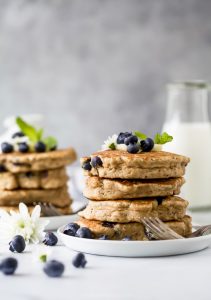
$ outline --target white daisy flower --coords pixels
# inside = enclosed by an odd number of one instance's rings
[[[162,151],[162,144],[154,144],[154,146],[152,150],[153,151]]]
[[[0,209],[0,238],[8,242],[16,235],[22,235],[26,242],[27,243],[31,242],[36,244],[42,241],[43,237],[43,233],[46,226],[49,222],[48,220],[40,220],[41,207],[37,204],[30,215],[27,207],[24,203],[19,203],[19,212],[10,211],[8,214],[4,209]]]
[[[115,150],[117,146],[117,139],[118,135],[114,134],[114,135],[108,137],[108,139],[104,141],[104,144],[102,146],[102,150]]]
[[[122,151],[127,151],[127,146],[124,144],[117,144],[117,145],[116,149]]]

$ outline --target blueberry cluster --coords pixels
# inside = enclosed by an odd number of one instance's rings
[[[80,227],[77,223],[68,223],[64,228],[63,233],[70,236],[73,236],[81,238],[92,239],[93,237],[92,233],[89,228],[84,227]]]
[[[14,148],[13,144],[7,142],[3,142],[1,145],[1,149],[3,153],[12,153],[14,150]],[[47,149],[46,145],[44,142],[40,141],[39,140],[36,144],[35,142],[34,148],[35,152],[41,153],[46,151]],[[22,153],[26,153],[30,151],[30,146],[25,142],[22,142],[18,143],[18,151]],[[14,139],[18,137],[20,138],[25,136],[24,133],[20,132],[17,132],[12,135],[12,139]],[[56,150],[56,149],[55,145],[54,147],[49,150],[51,151]]]
[[[90,159],[88,159],[83,163],[82,168],[85,170],[90,171],[92,168],[93,166],[94,168],[101,167],[103,164],[101,158],[99,156],[95,156]]]
[[[118,135],[117,140],[117,144],[125,144],[127,147],[127,151],[130,153],[137,153],[140,151],[148,152],[152,150],[154,146],[154,142],[153,139],[149,138],[139,141],[137,136],[132,134],[133,133],[126,132],[122,133],[122,132]]]

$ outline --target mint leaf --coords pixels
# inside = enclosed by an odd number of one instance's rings
[[[111,150],[115,150],[116,148],[115,144],[113,143],[112,142],[109,146],[109,147]]]
[[[172,141],[173,139],[174,138],[167,133],[165,132],[162,134],[157,133],[154,138],[154,143],[157,144],[164,144]]]
[[[46,145],[47,146],[47,150],[50,150],[56,146],[57,146],[57,141],[54,137],[50,136],[45,138],[42,140]]]
[[[39,260],[44,263],[47,261],[47,255],[45,254],[43,254],[39,256]]]
[[[136,135],[139,139],[144,140],[147,138],[147,135],[144,134],[138,131],[134,131],[134,135]]]
[[[38,141],[42,140],[43,134],[43,130],[44,132],[43,128],[42,128],[38,130],[37,133],[37,137]]]
[[[35,128],[29,124],[25,122],[22,118],[18,117],[16,119],[16,123],[20,129],[32,142],[36,142],[38,141],[37,132]]]

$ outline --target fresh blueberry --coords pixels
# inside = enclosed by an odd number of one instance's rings
[[[13,134],[12,137],[12,138],[21,137],[25,136],[23,132],[17,132]]]
[[[74,267],[79,268],[81,267],[84,268],[87,262],[85,258],[85,255],[83,253],[79,253],[73,258],[72,263]]]
[[[3,153],[9,153],[13,152],[14,148],[12,147],[14,146],[6,142],[5,142],[1,144],[1,148]]]
[[[126,132],[122,133],[122,132],[118,135],[117,140],[117,144],[124,144],[124,142],[125,138],[126,138],[132,135],[132,133]]]
[[[36,152],[45,152],[46,150],[46,145],[42,142],[40,141],[35,144],[35,148]]]
[[[123,238],[122,241],[131,241],[131,237],[127,236]]]
[[[5,169],[4,165],[0,165],[0,173],[5,172],[6,172],[6,167]]]
[[[29,151],[29,147],[27,143],[23,142],[24,143],[20,143],[18,144],[18,148],[21,153],[25,153]]]
[[[96,156],[92,158],[91,161],[91,165],[95,168],[99,166],[102,166],[102,161],[100,157]]]
[[[86,161],[82,164],[82,168],[85,170],[90,171],[92,169],[91,160],[92,159],[90,159]]]
[[[106,235],[101,235],[99,238],[99,240],[108,240],[108,236]]]
[[[82,227],[78,229],[75,235],[77,237],[81,238],[92,239],[92,233],[89,228],[83,227]]]
[[[80,227],[77,223],[71,223],[67,224],[64,228],[63,233],[70,236],[75,236],[75,235],[77,231]]]
[[[141,141],[140,144],[142,151],[147,152],[151,151],[153,149],[154,145],[154,141],[150,138],[146,138],[146,139]]]
[[[44,244],[48,246],[55,246],[57,244],[58,240],[57,236],[52,232],[46,232],[45,237],[43,241]]]
[[[140,149],[138,144],[129,144],[127,147],[127,151],[130,153],[134,154],[138,152],[139,150]]]
[[[55,145],[48,150],[53,151],[57,150],[57,145]]]
[[[55,260],[51,260],[47,262],[46,262],[44,266],[43,270],[47,276],[48,275],[50,277],[60,277],[63,273],[65,268],[63,263],[60,262]]]
[[[133,135],[130,136],[125,138],[124,143],[126,145],[132,144],[136,144],[138,141],[138,140],[137,136]]]
[[[26,246],[25,240],[24,240],[23,236],[19,235],[14,236],[13,238],[9,243],[9,250],[12,252],[16,252],[20,253],[24,251]]]
[[[161,197],[157,197],[156,199],[158,203],[158,205],[161,205],[163,201],[163,198]]]
[[[16,271],[18,264],[17,259],[11,257],[7,257],[9,258],[5,258],[1,263],[0,266],[0,270],[6,275],[10,275],[14,274],[15,270]]]

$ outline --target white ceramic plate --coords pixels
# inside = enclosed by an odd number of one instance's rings
[[[86,253],[100,255],[108,256],[129,257],[146,257],[165,256],[185,254],[203,250],[211,245],[211,234],[195,238],[183,239],[175,240],[153,241],[118,241],[104,240],[86,239],[74,237],[63,234],[64,225],[58,229],[57,233],[64,245],[73,250]]]

